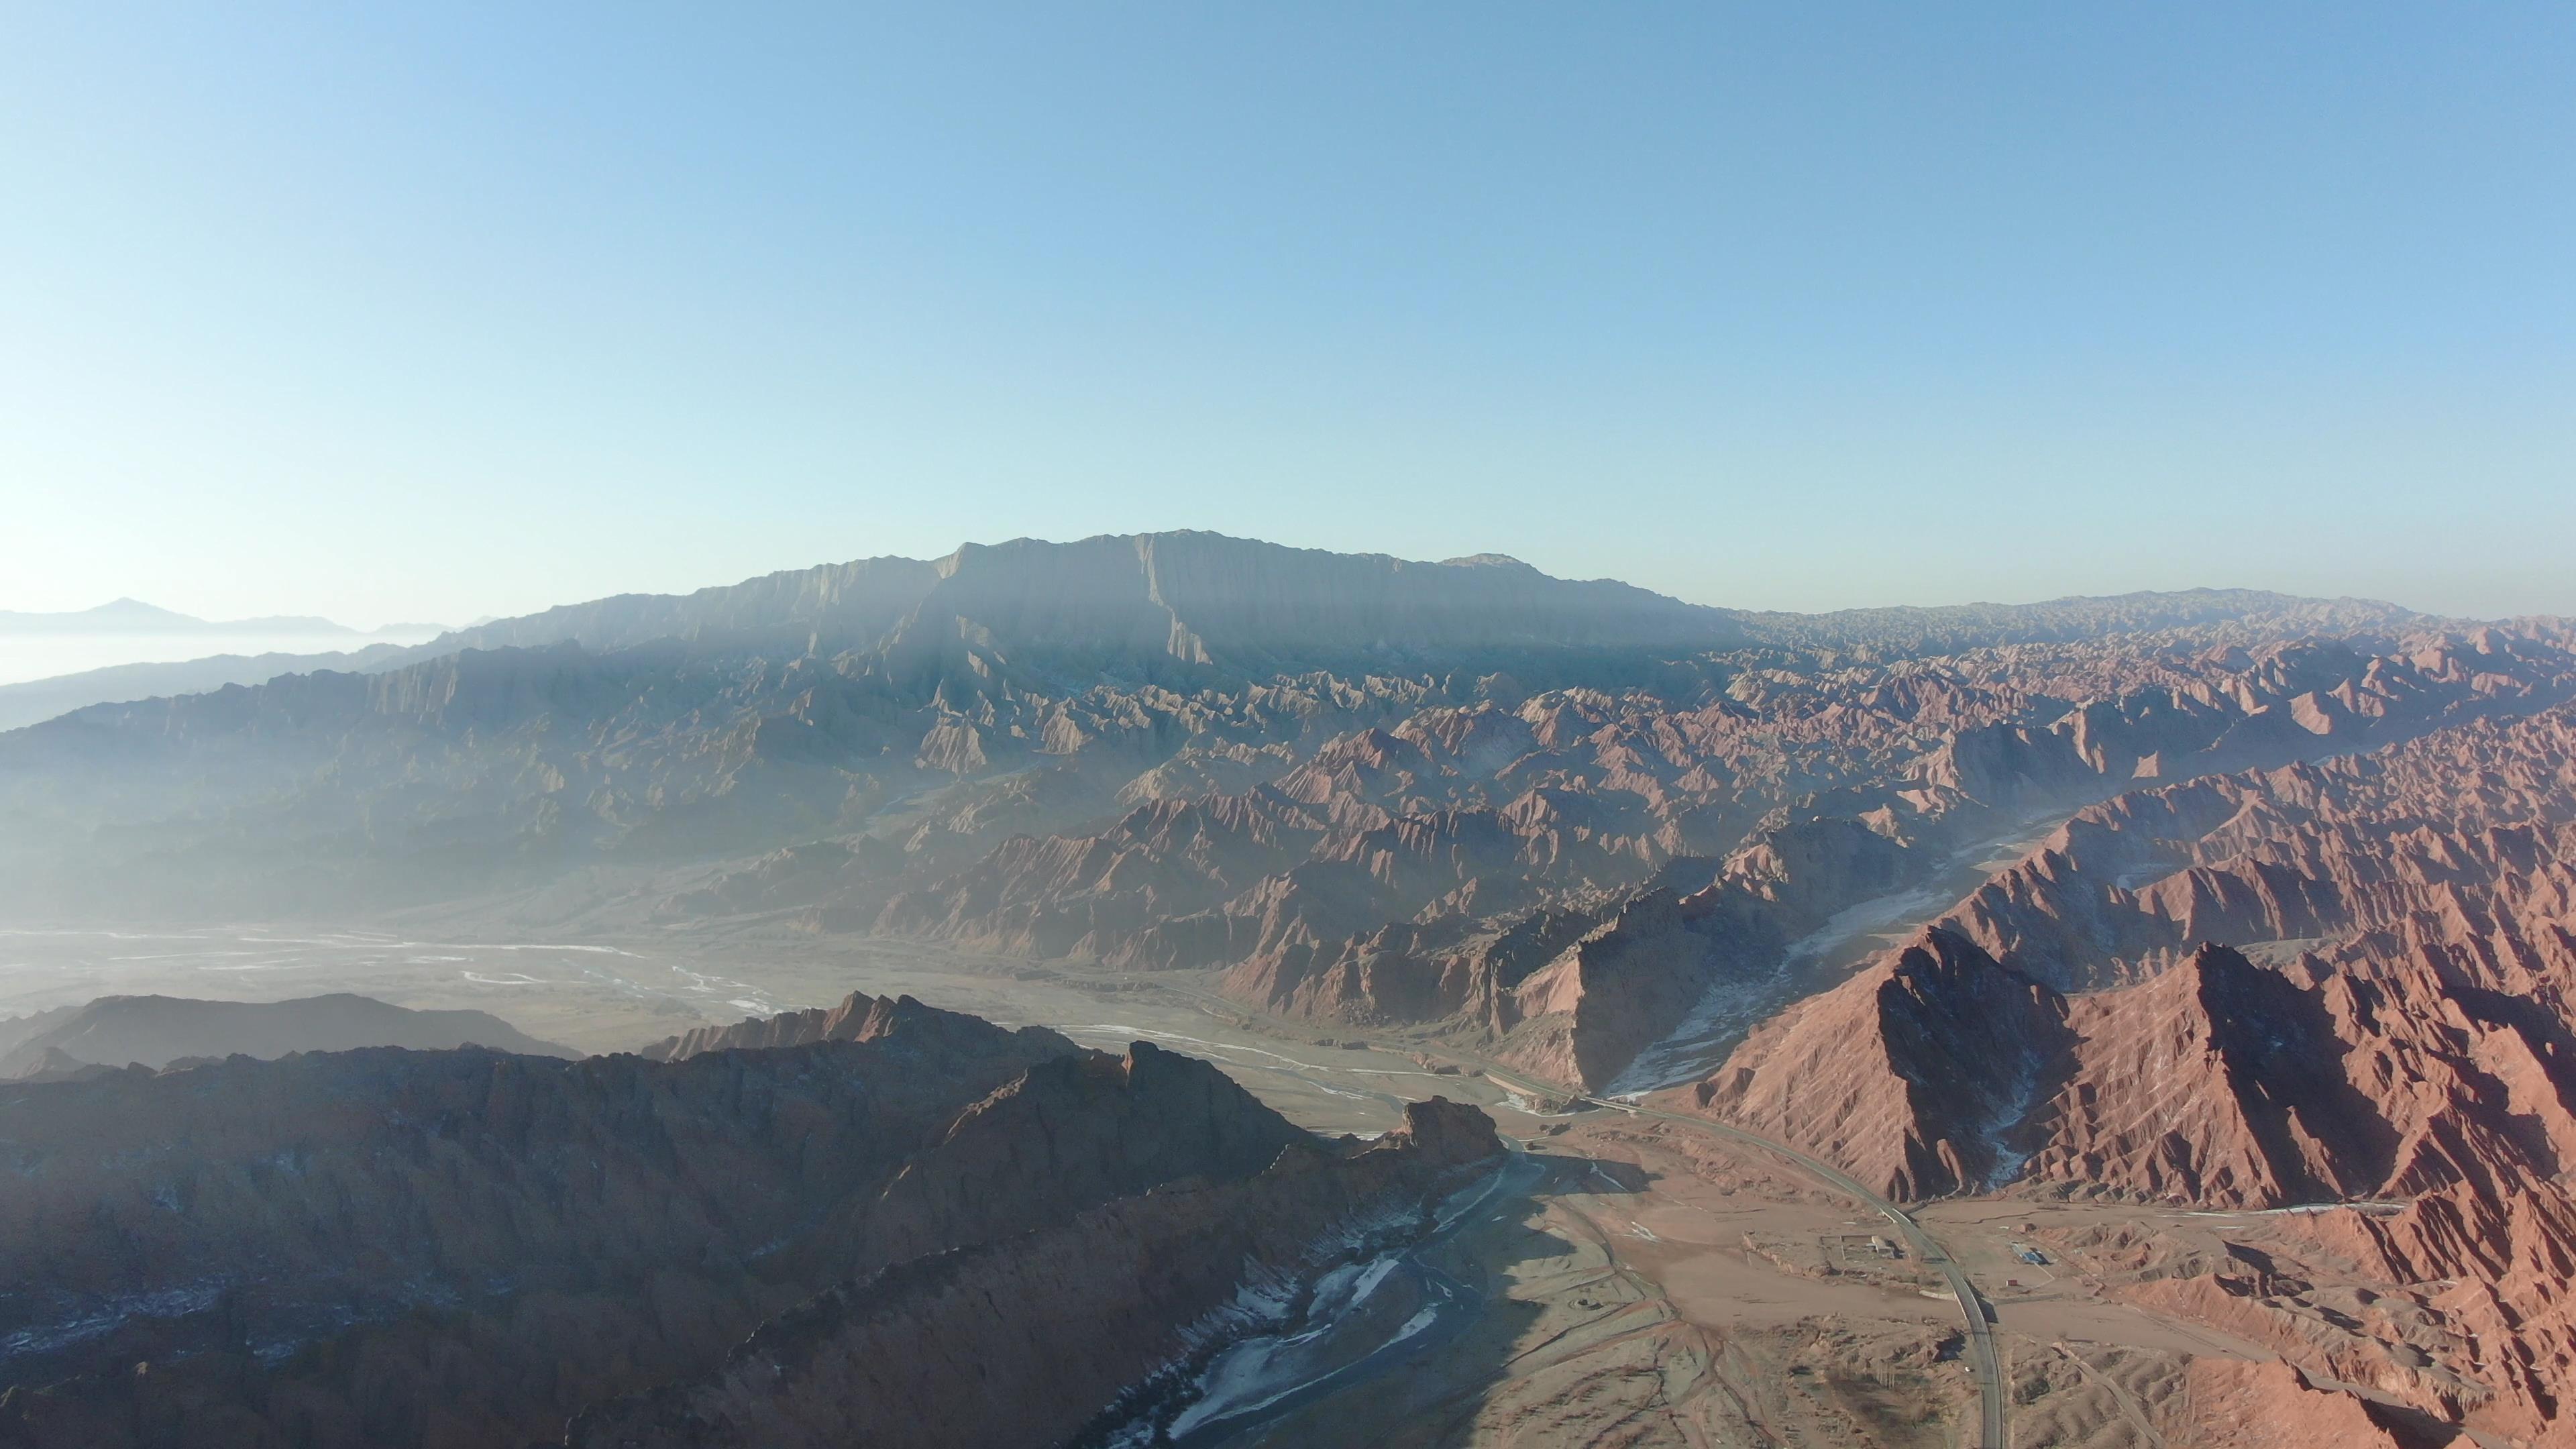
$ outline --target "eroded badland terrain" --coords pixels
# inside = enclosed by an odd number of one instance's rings
[[[612,598],[455,634],[373,668],[86,708],[0,738],[0,1098],[0,1444],[2395,1445],[2576,1443],[2562,1399],[2576,1382],[2576,1200],[2576,626],[2554,619],[2461,624],[2374,603],[2224,592],[1799,617],[1714,610],[1488,558],[1419,565],[1182,534],[967,549],[943,561],[869,560],[675,597]]]

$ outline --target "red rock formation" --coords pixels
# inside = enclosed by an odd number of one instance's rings
[[[2497,1185],[2461,1181],[2423,1195],[2393,1215],[2337,1213],[2306,1219],[2297,1225],[2303,1234],[2368,1274],[2390,1284],[2417,1285],[2423,1309],[2460,1348],[2450,1363],[2462,1387],[2450,1397],[2410,1396],[2440,1417],[2465,1420],[2488,1432],[2550,1443],[2576,1442],[2576,1424],[2569,1421],[2568,1385],[2576,1382],[2576,1206],[2559,1184],[2532,1184],[2498,1192]],[[2390,1385],[2402,1394],[2412,1385],[2400,1382]]]
[[[2565,1307],[2576,1279],[2576,1215],[2564,1188],[2576,1141],[2576,705],[2517,720],[2480,719],[2372,754],[2139,792],[2084,813],[2039,853],[1970,896],[1906,956],[1954,943],[1912,979],[1936,1000],[1889,990],[1903,968],[1887,960],[1760,1032],[1693,1098],[1717,1113],[1810,1147],[1898,1193],[1948,1190],[1962,1180],[1958,1100],[1996,1100],[2006,1079],[2040,1083],[1993,1139],[2020,1192],[2128,1195],[2234,1207],[2371,1199],[2400,1205],[2283,1219],[2273,1238],[2307,1261],[2181,1271],[2122,1290],[2134,1299],[2274,1347],[2313,1374],[2365,1388],[2414,1413],[2528,1443],[2576,1440],[2564,1407],[2576,1359],[2576,1326]],[[2060,1031],[2033,1075],[1990,1046],[1998,981],[2033,992]],[[2300,1425],[2342,1402],[2248,1382],[2238,1388]],[[2022,965],[2062,981],[2129,981],[2067,999],[2016,970]],[[1924,1022],[1939,1023],[1954,1051],[1932,1058],[1904,1047]],[[2327,1291],[2300,1274],[2365,1285]]]
[[[2198,1357],[2186,1369],[2188,1391],[2183,1423],[2170,1435],[2171,1442],[2207,1449],[2405,1449],[2407,1441],[2398,1438],[2371,1413],[2364,1401],[2350,1394],[2318,1386],[2296,1368],[2276,1360],[2258,1363]]]
[[[1991,722],[2004,692],[1978,701],[1915,676],[1860,692],[1869,708],[1819,703],[1814,714],[1748,722],[1725,710],[1691,716],[1637,714],[1632,703],[1577,691],[1526,701],[1518,712],[1434,710],[1400,727],[1335,741],[1279,783],[1321,824],[1305,857],[1212,906],[1179,891],[1151,892],[1164,915],[1120,939],[1087,884],[1076,945],[1116,964],[1151,966],[1233,961],[1227,990],[1270,1009],[1374,1024],[1450,1019],[1497,1039],[1535,1021],[1497,1053],[1566,1081],[1602,1086],[1716,982],[1773,967],[1783,946],[1852,903],[1901,889],[2002,806],[2098,791],[2152,757],[2165,775],[2350,746],[2428,727],[2469,708],[2518,706],[2559,686],[2547,663],[2533,676],[2469,674],[2439,647],[2405,662],[2319,644],[2197,661],[2233,671],[2227,685],[2137,688],[2066,714],[2047,730]],[[1616,950],[1618,899],[1651,865],[1674,873],[1708,797],[1752,780],[1739,755],[1719,775],[1710,745],[1733,734],[1796,738],[1846,751],[1880,749],[1935,720],[1952,728],[1902,772],[1913,782],[1872,810],[1767,823],[1715,871],[1719,898],[1702,893],[1684,907],[1691,939],[1648,910],[1626,927],[1655,934]],[[1586,957],[1656,961],[1613,987],[1562,988],[1571,960],[1533,993],[1524,962],[1489,971],[1490,951],[1526,920],[1549,930],[1578,916],[1567,939],[1604,931]],[[2330,742],[2285,720],[2330,678],[2359,722]],[[941,928],[983,944],[1025,949],[1042,944],[1027,929],[972,927],[971,907]],[[1634,835],[1602,801],[1627,798],[1662,822]],[[1535,782],[1487,820],[1484,770],[1494,783]],[[1579,742],[1601,773],[1574,775],[1559,760]],[[1485,750],[1473,771],[1454,768],[1478,740]],[[1588,1022],[1557,1009],[1589,1000]],[[1441,799],[1479,801],[1475,811],[1441,807]],[[1776,710],[1777,695],[1747,692]]]
[[[1703,1110],[1825,1155],[1893,1197],[1932,1196],[2006,1181],[2215,1205],[2255,1206],[2406,1194],[2498,1175],[2519,1183],[2553,1176],[2576,1129],[2563,1094],[2558,1035],[2498,1013],[2494,998],[2456,995],[2425,972],[2343,973],[2307,985],[2214,945],[2148,982],[2068,1000],[1943,929],[1929,928],[1917,942],[1761,1028],[1688,1098]]]
[[[1909,947],[1890,953],[1842,988],[1802,1003],[1756,1031],[1716,1072],[1687,1095],[1699,1109],[1831,1159],[1878,1191],[1905,1199],[1981,1188],[2015,1168],[2007,1141],[2072,1049],[2062,997],[2000,966],[1955,934],[1926,930]]]
[[[2525,925],[2551,919],[2570,897],[2571,824],[2576,816],[2576,714],[2559,707],[2518,723],[2484,719],[2398,748],[2127,795],[2086,810],[2021,866],[1998,876],[1952,911],[1950,923],[2010,964],[2068,985],[2086,985],[2152,966],[2187,942],[2372,938],[2344,955],[2355,959],[2430,950],[2490,989],[2517,991],[2576,969],[2563,938]]]

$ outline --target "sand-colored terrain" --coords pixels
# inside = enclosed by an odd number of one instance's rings
[[[958,953],[927,945],[814,940],[786,932],[721,937],[679,934],[560,944],[495,930],[441,936],[366,928],[250,925],[180,931],[0,931],[0,1016],[17,1016],[115,994],[255,1001],[350,990],[413,1009],[480,1009],[538,1037],[594,1052],[632,1051],[688,1029],[839,1001],[851,992],[904,995],[1009,1025],[1046,1024],[1084,1044],[1114,1051],[1139,1038],[1214,1061],[1292,1119],[1320,1131],[1372,1133],[1394,1125],[1402,1102],[1436,1094],[1483,1103],[1507,1104],[1509,1093],[1462,1073],[1434,1071],[1400,1044],[1302,1024],[1263,1031],[1201,989],[1205,973],[1116,974]]]

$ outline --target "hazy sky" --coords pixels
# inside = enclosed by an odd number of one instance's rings
[[[190,612],[454,620],[625,590],[677,590],[835,558],[944,552],[960,541],[1186,526],[1417,558],[1502,550],[1564,575],[1615,575],[1702,602],[1804,608],[2229,584],[2371,594],[2464,613],[2576,607],[2576,6],[2547,5],[1175,5],[791,7],[443,3],[405,6],[12,5],[0,51],[0,608],[74,608],[129,593]]]

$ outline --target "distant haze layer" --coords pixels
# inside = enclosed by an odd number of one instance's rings
[[[0,636],[0,686],[122,664],[176,662],[226,654],[310,653],[320,649],[353,648],[376,640],[407,645],[425,642],[439,632],[433,627],[414,632],[375,635],[295,633],[79,634]]]

